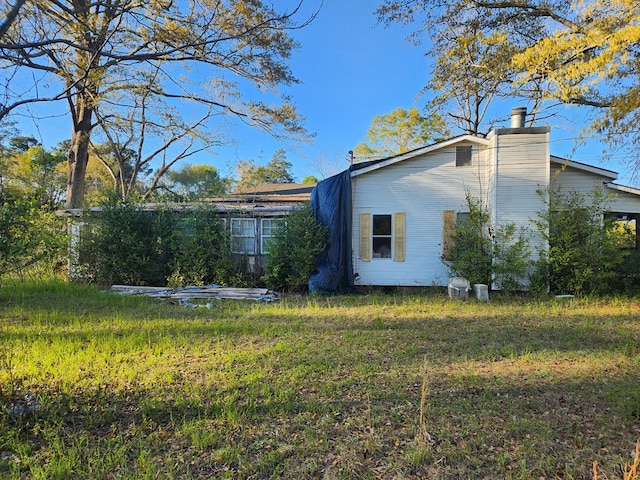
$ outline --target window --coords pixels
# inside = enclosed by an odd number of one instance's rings
[[[279,223],[285,220],[281,219],[263,218],[261,221],[261,227],[260,250],[261,254],[268,254],[269,245],[269,241],[274,237],[275,231],[279,225]]]
[[[373,252],[373,258],[391,258],[392,231],[391,228],[392,226],[391,215],[372,215],[372,230]]]
[[[456,146],[456,167],[463,167],[472,165],[472,146]]]
[[[378,215],[380,214],[360,213],[360,239],[359,256],[362,261],[369,261],[372,259],[391,259],[397,262],[405,262],[405,235],[406,213],[402,212],[397,212],[392,215],[388,214]]]
[[[252,218],[247,218],[243,219],[239,218],[233,218],[231,221],[231,233],[233,252],[234,253],[254,255],[256,250],[256,220]]]

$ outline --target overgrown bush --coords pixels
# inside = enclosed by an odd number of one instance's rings
[[[222,219],[214,211],[203,209],[176,211],[163,208],[148,211],[133,203],[108,202],[102,205],[101,211],[93,216],[87,211],[80,233],[80,242],[73,275],[75,279],[104,285],[119,284],[135,285],[176,286],[217,284],[231,286],[241,286],[245,285],[243,266],[233,258],[229,233]]]
[[[527,271],[529,255],[528,243],[523,230],[518,230],[514,223],[500,225],[494,232],[489,212],[482,201],[467,192],[466,199],[469,212],[464,221],[457,222],[453,238],[453,245],[451,258],[444,261],[448,266],[452,276],[464,277],[472,284],[476,283],[494,285],[504,291],[513,291],[523,287],[522,283]]]
[[[634,245],[635,234],[607,214],[611,198],[605,195],[599,187],[586,195],[576,192],[563,193],[556,189],[540,193],[549,199],[546,209],[538,214],[538,218],[534,222],[540,234],[548,242],[549,250],[541,253],[538,266],[546,277],[552,292],[576,294],[586,293],[593,294],[610,293],[630,286],[633,282],[633,272],[627,270],[628,263],[638,261],[636,252],[630,248]],[[546,279],[539,273],[537,283],[541,283]]]
[[[0,279],[7,274],[24,274],[28,272],[41,271],[52,273],[63,264],[67,238],[63,220],[56,217],[54,212],[46,206],[41,205],[36,195],[28,195],[19,190],[6,188],[0,182]]]
[[[279,224],[274,233],[274,237],[268,244],[269,253],[265,268],[267,273],[262,277],[268,288],[277,290],[296,291],[304,288],[315,268],[315,256],[322,252],[326,244],[328,232],[327,227],[316,224],[311,204],[307,203],[301,207],[294,210]]]
[[[170,238],[172,227],[170,214],[161,210],[156,212],[144,211],[133,203],[121,203],[109,202],[101,205],[101,212],[91,220],[82,230],[79,258],[80,267],[76,272],[76,277],[106,285],[115,284],[142,285],[165,285],[168,272],[165,266],[170,255]]]
[[[233,259],[230,235],[223,220],[218,217],[216,213],[205,209],[198,209],[189,213],[178,220],[178,226],[171,237],[172,257],[169,263],[171,273],[168,280],[169,285],[174,286],[216,284],[230,286],[239,286],[244,284],[242,266]]]

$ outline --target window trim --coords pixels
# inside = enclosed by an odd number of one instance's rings
[[[248,217],[235,217],[230,219],[230,232],[232,247],[232,253],[236,254],[249,255],[256,255],[256,218]],[[253,225],[253,235],[245,235],[244,232],[244,227],[242,231],[243,233],[242,235],[234,235],[234,222],[251,222]],[[251,238],[253,239],[252,251],[237,251],[236,246],[235,238],[240,238],[244,239]],[[244,241],[242,245],[245,245]]]
[[[359,247],[358,258],[364,262],[369,262],[374,258],[377,260],[390,260],[396,262],[404,262],[406,258],[406,212],[382,213],[376,213],[364,212],[359,214]],[[373,235],[373,217],[379,215],[387,215],[391,217],[391,235]],[[383,257],[373,257],[373,238],[390,238],[390,255]]]
[[[393,258],[393,242],[394,236],[393,223],[393,215],[389,214],[372,214],[371,242],[372,246],[371,249],[373,253],[372,258],[377,260],[382,259],[389,259]],[[389,227],[388,233],[375,233],[376,217],[388,217]],[[389,251],[387,256],[380,253],[376,253],[375,245],[378,238],[378,244],[380,239],[385,240],[380,248],[383,248],[388,242],[388,247]]]
[[[265,239],[270,240],[274,237],[273,233],[266,235],[264,232],[264,226],[267,221],[276,223],[276,225],[273,225],[269,228],[273,231],[277,226],[277,222],[282,221],[287,221],[281,217],[264,217],[260,219],[260,254],[269,254],[268,248],[265,244]]]

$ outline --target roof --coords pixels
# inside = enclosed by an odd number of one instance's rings
[[[242,203],[251,204],[288,205],[304,203],[310,200],[311,192],[316,184],[300,184],[289,183],[285,184],[263,184],[241,188],[230,194],[224,196],[206,199],[211,202],[229,204],[237,204]]]
[[[606,187],[615,190],[635,195],[640,195],[640,189],[632,187],[617,184],[611,183],[606,183]]]
[[[356,163],[351,166],[351,176],[353,177],[395,164],[422,155],[463,142],[470,142],[485,146],[490,142],[486,139],[472,135],[465,134],[446,140],[415,149],[407,152],[388,157],[366,162]]]
[[[209,208],[216,212],[223,214],[228,214],[266,216],[278,216],[290,211],[300,202],[283,202],[280,204],[260,204],[241,202],[219,202],[208,201],[204,202],[182,203],[147,203],[139,206],[139,210],[152,212],[161,209],[169,210],[177,212],[182,211],[186,212],[193,211],[204,208]],[[98,206],[87,208],[78,208],[59,210],[55,214],[59,216],[80,217],[87,215],[98,214],[103,211],[103,207]]]
[[[583,163],[559,157],[551,155],[550,158],[551,163],[561,164],[561,165],[569,167],[610,178],[614,180],[618,178],[618,173],[614,171],[593,166]]]

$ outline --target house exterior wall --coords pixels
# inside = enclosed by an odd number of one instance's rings
[[[443,244],[443,211],[448,210],[459,212],[467,211],[465,196],[466,189],[476,196],[486,195],[487,171],[487,148],[481,145],[463,142],[376,170],[352,177],[353,206],[352,211],[353,231],[352,242],[355,285],[412,286],[446,285],[448,281],[448,271],[441,259]],[[372,258],[366,262],[361,256],[359,235],[361,214],[392,215],[397,212],[405,212],[405,261],[395,261],[391,258]],[[456,167],[456,146],[472,145],[472,166]]]
[[[545,246],[543,240],[532,227],[531,220],[545,205],[545,198],[538,192],[546,189],[549,177],[549,128],[533,128],[497,129],[487,142],[479,144],[464,140],[424,154],[352,176],[353,207],[352,211],[353,231],[352,240],[354,281],[355,285],[414,286],[447,285],[449,278],[447,266],[443,263],[444,215],[468,212],[467,192],[487,206],[490,212],[493,226],[510,223],[527,228],[530,244],[534,252]],[[405,261],[396,261],[392,258],[369,258],[369,252],[360,253],[361,242],[360,221],[363,215],[392,215],[397,212],[406,213],[405,234]],[[456,166],[456,146],[472,145],[472,166]]]
[[[640,214],[640,196],[630,193],[607,188],[606,192],[611,194],[613,198],[609,205],[609,211],[622,214],[633,214],[637,215]]]
[[[546,208],[547,190],[550,172],[549,155],[549,128],[518,128],[516,129],[497,129],[489,140],[494,158],[494,171],[491,178],[492,202],[492,215],[494,228],[509,224],[515,224],[518,228],[522,228],[527,236],[533,259],[537,258],[537,252],[541,249],[546,249],[546,243],[533,226],[531,221],[537,218],[538,214]]]
[[[562,164],[554,163],[551,170],[551,180],[553,188],[557,188],[562,192],[575,192],[582,195],[587,201],[595,189],[601,189],[604,194],[611,197],[607,202],[608,210],[612,212],[626,214],[640,214],[640,196],[634,193],[626,192],[620,189],[606,186],[617,177],[612,174],[601,174],[596,171],[587,171]]]
[[[601,175],[558,163],[553,163],[551,170],[551,188],[558,189],[563,192],[575,192],[581,195],[587,196],[593,192],[595,188],[602,188],[605,183],[610,182],[612,178]]]

